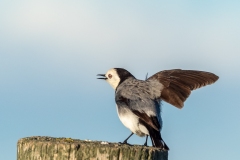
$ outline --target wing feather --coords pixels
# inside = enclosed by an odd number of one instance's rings
[[[161,96],[160,98],[178,108],[182,108],[184,104],[184,102],[188,97],[191,93],[191,91],[207,85],[209,85],[213,83],[218,80],[219,77],[212,73],[203,71],[188,70],[174,69],[172,70],[167,70],[161,71],[148,78],[147,81],[157,80],[159,82],[164,86],[161,92]]]
[[[138,110],[132,110],[132,112],[136,115],[148,125],[154,129],[158,131],[160,130],[160,125],[156,116],[150,116],[143,112],[139,112]]]

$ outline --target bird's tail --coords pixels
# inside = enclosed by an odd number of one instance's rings
[[[150,132],[150,136],[152,141],[153,146],[161,149],[167,151],[169,150],[169,148],[166,144],[161,137],[161,133],[159,131],[153,130]]]

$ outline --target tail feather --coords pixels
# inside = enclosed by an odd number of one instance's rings
[[[169,148],[166,144],[161,137],[161,133],[160,132],[153,129],[150,130],[150,135],[152,142],[153,146],[161,149],[167,151],[169,150]]]
[[[162,138],[160,139],[152,138],[154,137],[150,136],[152,141],[153,146],[161,149],[167,151],[169,150],[169,148],[163,140]]]

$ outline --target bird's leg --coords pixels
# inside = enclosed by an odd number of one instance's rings
[[[144,146],[147,146],[148,135],[146,135],[146,140],[144,144]]]
[[[134,133],[132,132],[123,142],[123,144],[128,144],[127,141]]]

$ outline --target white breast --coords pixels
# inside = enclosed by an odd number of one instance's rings
[[[142,136],[149,135],[149,133],[145,126],[144,126],[140,124],[139,123],[139,119],[130,109],[126,108],[121,109],[120,113],[117,106],[118,115],[120,120],[124,125],[126,127],[132,131],[133,133],[139,135],[137,136]]]

